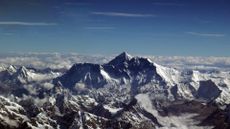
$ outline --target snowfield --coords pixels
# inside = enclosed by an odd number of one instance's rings
[[[0,57],[0,129],[19,129],[23,128],[40,129],[96,129],[106,129],[110,128],[115,129],[121,128],[130,129],[210,129],[214,128],[223,129],[230,129],[230,70],[228,66],[228,58],[221,58],[209,57],[205,58],[159,57],[134,57],[124,52],[114,58],[99,56],[85,56],[74,54],[67,55],[55,54],[31,54],[20,56]],[[200,64],[200,60],[203,60],[204,64]],[[224,62],[224,65],[219,64]]]

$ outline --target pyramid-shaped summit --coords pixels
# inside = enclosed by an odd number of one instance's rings
[[[108,65],[112,65],[116,66],[125,63],[123,62],[127,62],[131,60],[132,59],[132,55],[131,57],[127,52],[122,52],[122,53],[109,62]]]
[[[18,75],[22,75],[23,77],[27,77],[28,75],[28,69],[24,66],[22,66],[22,68],[21,66],[17,72]]]

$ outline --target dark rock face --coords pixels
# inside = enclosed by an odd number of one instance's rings
[[[168,118],[173,119],[179,117],[187,120],[184,116],[188,114],[193,116],[187,121],[197,122],[193,126],[212,126],[217,129],[226,129],[230,128],[230,105],[218,105],[214,100],[221,94],[220,85],[212,80],[200,80],[198,76],[196,80],[192,80],[193,70],[186,73],[186,77],[181,79],[176,76],[170,77],[171,71],[168,71],[145,58],[137,57],[132,58],[126,53],[122,53],[110,62],[102,65],[98,64],[84,63],[74,65],[61,76],[52,80],[41,82],[27,82],[27,68],[21,67],[15,71],[13,66],[11,71],[6,71],[0,72],[0,95],[10,96],[13,100],[2,99],[0,102],[0,115],[10,117],[11,121],[18,122],[18,126],[10,126],[0,116],[0,129],[34,129],[32,126],[39,128],[44,127],[44,128],[77,129],[82,128],[86,129],[90,128],[115,129],[154,129],[160,127],[170,127],[179,128],[177,123],[165,123],[161,119]],[[82,86],[86,89],[82,92],[76,92],[76,84]],[[53,72],[51,69],[39,71],[39,73]],[[51,88],[45,88],[45,83],[51,84]],[[186,99],[182,97],[187,96],[192,96],[192,99]],[[173,77],[175,77],[179,83],[174,83]],[[228,84],[223,84],[224,88],[228,88]],[[19,82],[21,78],[25,83]],[[20,110],[16,109],[17,103]],[[166,97],[173,97],[173,99],[169,99]],[[172,72],[175,76],[177,72]],[[168,83],[172,80],[172,85]],[[140,94],[144,95],[136,98]]]
[[[144,85],[151,82],[153,80],[155,80],[162,85],[165,85],[165,82],[157,72],[156,70],[156,66],[151,62],[148,59],[139,57],[132,58],[126,53],[122,53],[114,59],[108,63],[103,65],[93,64],[87,63],[81,64],[77,64],[73,65],[71,69],[68,71],[62,76],[54,80],[55,83],[60,82],[63,86],[71,89],[72,88],[78,83],[83,83],[86,87],[90,89],[94,88],[97,89],[103,87],[107,84],[107,78],[102,74],[102,70],[112,78],[114,79],[121,80],[125,79],[131,82],[132,90],[136,95],[137,91],[137,87]],[[119,81],[120,85],[124,84],[124,81]],[[144,78],[143,80],[140,78]]]
[[[200,81],[200,86],[198,90],[198,96],[202,98],[202,99],[209,100],[213,100],[220,95],[221,91],[222,90],[219,90],[217,86],[213,81],[209,80],[207,81]]]
[[[108,111],[110,110],[105,109],[102,104],[98,104],[98,105],[94,107],[94,108],[89,111],[90,112],[98,116],[104,117],[107,118],[111,118],[112,116],[112,114]]]
[[[91,87],[97,88],[101,87],[106,84],[106,81],[100,72],[101,68],[101,66],[96,64],[92,64],[87,63],[83,64],[77,64],[73,65],[71,69],[65,74],[61,77],[56,80],[57,82],[57,80],[61,82],[63,86],[67,87],[68,88],[72,88],[74,87],[76,83],[81,82],[85,84],[88,88],[93,88]]]
[[[124,67],[125,63],[126,63],[131,60],[131,56],[130,56],[125,52],[122,53],[109,62],[107,65],[112,65],[118,67]]]
[[[24,107],[25,110],[28,117],[30,118],[35,117],[41,112],[39,108],[40,107],[38,107],[35,105],[34,104],[33,99],[27,99],[29,100],[24,100],[19,102],[20,105]]]
[[[128,70],[129,68],[130,74],[134,78],[133,85],[138,85],[140,86],[148,83],[152,81],[150,80],[156,80],[160,82],[162,82],[163,81],[161,77],[160,77],[156,71],[156,66],[151,62],[149,62],[149,60],[145,58],[132,58],[129,63]],[[139,75],[143,75],[145,79],[145,81],[141,81],[140,83],[140,80],[138,76],[141,76]]]
[[[216,110],[215,110],[210,114],[206,118],[200,125],[214,125],[214,129],[228,129],[230,128],[229,113],[230,113],[228,107],[226,109],[222,110],[217,108]]]

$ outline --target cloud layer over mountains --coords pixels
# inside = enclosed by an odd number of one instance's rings
[[[12,53],[10,54],[1,54],[0,57],[0,66],[16,65],[23,66],[32,67],[41,69],[45,68],[60,69],[62,68],[67,69],[71,67],[74,63],[82,63],[86,62],[91,63],[97,63],[102,64],[109,61],[110,59],[114,58],[115,55],[108,56],[100,55],[82,55],[74,53],[69,54],[51,53]],[[178,68],[179,69],[183,68],[184,69],[217,69],[230,70],[230,57],[192,57],[172,56],[143,56],[150,58],[153,62],[170,67]]]

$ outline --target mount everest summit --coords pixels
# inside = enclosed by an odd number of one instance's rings
[[[68,70],[39,69],[12,65],[0,68],[0,128],[3,129],[109,129],[173,129],[226,129],[230,128],[230,71],[212,70],[183,70],[162,66],[151,61],[150,59],[141,57],[133,57],[124,52],[119,55],[107,63],[102,64],[84,63],[79,63],[75,64]]]

